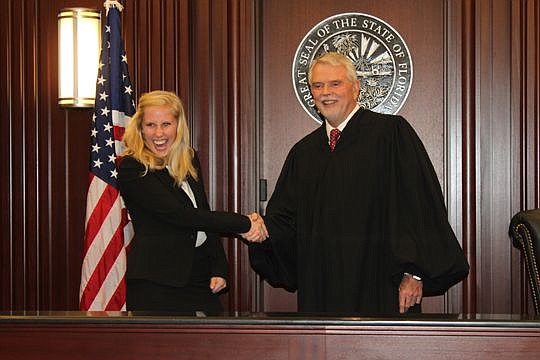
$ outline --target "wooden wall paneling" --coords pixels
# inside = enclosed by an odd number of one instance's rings
[[[192,145],[200,152],[199,156],[204,170],[206,189],[210,194],[211,190],[208,184],[208,179],[211,175],[208,169],[209,160],[208,143],[207,135],[205,132],[208,127],[210,96],[209,88],[210,78],[210,48],[208,35],[209,23],[209,1],[198,1],[190,4],[190,13],[191,29],[190,33],[191,67],[190,69],[193,79],[190,83],[190,92],[192,96],[190,103],[190,110],[188,117],[191,133],[191,137]],[[196,78],[192,75],[196,73]]]
[[[6,117],[2,122],[6,126],[2,134],[2,143],[8,144],[8,150],[2,152],[2,162],[6,167],[2,172],[2,205],[9,223],[2,234],[2,263],[8,265],[3,268],[2,289],[2,307],[11,309],[65,308],[69,294],[76,293],[68,283],[80,270],[80,253],[76,246],[69,246],[70,235],[78,234],[77,210],[84,207],[77,195],[78,176],[69,176],[67,138],[73,143],[78,137],[69,138],[67,119],[69,113],[60,112],[57,103],[56,79],[57,75],[57,24],[56,17],[61,5],[70,4],[36,1],[12,1],[7,4],[8,11],[3,12],[6,37],[1,45],[5,56],[5,91],[2,96]],[[70,212],[73,216],[68,219],[66,208],[72,194],[73,203]],[[74,186],[70,187],[65,179],[72,179]],[[65,251],[77,250],[77,257]]]
[[[12,201],[11,180],[11,162],[10,158],[11,150],[11,108],[10,104],[11,82],[11,47],[9,46],[11,34],[11,23],[9,14],[11,14],[13,1],[7,1],[4,6],[4,11],[0,12],[0,70],[0,83],[4,84],[5,91],[0,92],[0,110],[3,112],[0,118],[0,207],[2,210],[2,216],[0,216],[0,308],[5,309],[10,309],[12,305],[12,258],[11,254],[12,232],[12,216],[11,205]]]
[[[497,1],[481,1],[476,3],[474,11],[476,19],[476,66],[475,77],[477,98],[475,113],[475,149],[470,149],[476,158],[476,182],[477,236],[477,282],[482,289],[478,301],[480,311],[506,313],[509,297],[499,295],[508,293],[508,289],[498,289],[504,284],[493,281],[502,273],[506,275],[510,272],[507,253],[509,249],[507,237],[508,225],[509,188],[507,172],[499,172],[499,167],[508,168],[509,162],[507,157],[509,144],[508,137],[509,131],[505,131],[509,124],[509,82],[507,78],[494,79],[495,66],[497,62],[506,67],[500,74],[503,78],[508,72],[507,49],[498,50],[499,46],[510,47],[506,32],[509,20],[507,10],[502,18],[497,19]],[[501,28],[505,33],[503,38],[497,38]],[[498,213],[499,208],[504,214]],[[500,55],[495,57],[495,52]]]
[[[25,285],[26,281],[24,249],[25,244],[21,240],[21,234],[23,230],[23,198],[22,194],[24,181],[22,168],[23,160],[23,117],[21,101],[22,84],[21,73],[22,55],[20,50],[23,46],[21,17],[22,11],[20,4],[16,2],[10,2],[9,10],[6,21],[8,28],[9,37],[5,42],[8,61],[6,69],[9,92],[6,97],[7,131],[1,134],[6,137],[6,142],[9,146],[9,150],[5,152],[3,164],[5,164],[8,177],[4,194],[7,194],[7,206],[5,210],[10,222],[6,236],[7,244],[6,248],[9,262],[8,272],[10,287],[9,291],[8,305],[12,307],[17,306],[21,308],[26,301]]]
[[[131,45],[135,52],[134,56],[133,71],[131,75],[136,85],[137,93],[137,97],[150,89],[150,72],[149,67],[151,66],[149,49],[150,47],[151,31],[152,25],[148,19],[149,15],[150,1],[146,0],[141,0],[131,4],[133,8],[132,10],[135,16],[133,26],[130,30],[132,31],[132,41]]]
[[[22,237],[22,241],[14,244],[24,259],[20,265],[21,287],[19,294],[23,296],[22,303],[27,308],[35,308],[35,291],[31,291],[36,288],[35,275],[32,270],[36,270],[37,261],[35,247],[35,226],[36,222],[35,213],[32,209],[32,197],[36,195],[32,185],[35,184],[35,173],[31,170],[32,162],[35,163],[35,119],[33,115],[35,107],[31,98],[33,89],[31,83],[35,74],[32,59],[35,53],[35,43],[31,33],[35,19],[27,3],[20,3],[20,18],[17,24],[19,33],[14,40],[18,42],[19,56],[15,71],[19,70],[19,75],[17,87],[20,96],[14,103],[19,113],[15,119],[19,122],[15,140],[19,142],[19,153],[13,152],[12,157],[19,176],[13,180],[17,187],[15,191],[20,191],[20,202],[14,207],[18,209],[20,220],[20,226],[17,230]]]
[[[228,162],[233,150],[230,146],[234,136],[230,117],[231,111],[228,97],[235,95],[229,93],[230,88],[228,51],[229,45],[229,30],[228,26],[230,22],[228,3],[211,1],[209,8],[209,26],[206,32],[208,34],[209,76],[208,89],[210,98],[207,104],[198,104],[202,106],[208,106],[209,116],[207,120],[202,122],[208,125],[205,129],[209,147],[205,149],[209,156],[209,170],[207,174],[208,190],[210,194],[210,201],[214,208],[226,209],[230,204],[231,178],[232,176]]]
[[[180,95],[178,91],[178,63],[180,59],[177,55],[178,54],[178,50],[176,38],[179,34],[175,27],[176,25],[181,26],[181,24],[177,21],[178,13],[178,6],[181,4],[174,0],[170,0],[165,2],[162,8],[163,18],[161,21],[161,28],[162,40],[161,49],[163,54],[162,63],[163,70],[161,76],[161,88],[174,92]]]
[[[261,77],[261,64],[259,60],[261,40],[261,14],[259,1],[241,0],[240,5],[239,46],[239,90],[241,95],[239,107],[241,120],[240,139],[241,144],[239,154],[241,159],[240,200],[241,208],[247,213],[254,211],[263,214],[263,203],[260,196],[259,180],[261,176],[261,163],[260,159],[261,149],[261,89],[259,85]],[[239,259],[242,268],[247,270],[242,272],[245,291],[248,295],[246,306],[249,302],[248,310],[258,312],[262,311],[260,292],[261,282],[258,275],[251,268],[247,244],[242,244],[242,255]]]
[[[20,158],[16,160],[21,171],[20,177],[14,180],[20,182],[21,200],[19,204],[21,212],[21,226],[16,233],[24,239],[15,246],[21,246],[24,253],[23,272],[23,282],[19,285],[24,295],[23,303],[25,307],[34,309],[37,307],[36,290],[39,286],[38,279],[39,270],[37,267],[38,263],[37,232],[37,220],[38,212],[36,199],[37,195],[36,182],[37,149],[35,145],[38,141],[36,118],[36,57],[37,48],[36,34],[37,18],[32,3],[20,3],[21,17],[18,38],[20,43],[18,71],[21,71],[19,76],[19,98],[16,106],[20,106],[20,137],[16,140],[20,141]]]
[[[38,245],[38,228],[37,189],[37,146],[38,142],[36,109],[37,71],[37,17],[34,7],[36,3],[22,3],[22,40],[23,44],[21,48],[22,52],[21,67],[25,73],[21,78],[22,132],[23,152],[22,157],[23,185],[24,203],[23,207],[24,225],[23,233],[26,239],[25,244],[26,259],[25,264],[25,273],[27,289],[25,303],[26,307],[34,309],[38,306],[37,292],[30,289],[37,289],[39,285],[38,280],[39,271],[38,266],[39,262]]]
[[[250,152],[255,134],[251,124],[254,118],[240,111],[242,105],[253,113],[253,90],[248,86],[244,91],[242,85],[250,85],[245,81],[240,82],[242,74],[247,71],[247,79],[253,82],[253,55],[249,58],[249,52],[253,53],[253,48],[248,47],[241,50],[242,38],[250,39],[253,26],[253,12],[251,2],[234,0],[229,2],[200,1],[190,4],[191,32],[190,40],[191,82],[191,110],[189,114],[194,148],[198,149],[202,164],[205,182],[210,204],[213,209],[246,213],[256,207],[253,189],[249,209],[242,205],[243,191],[248,186],[252,187],[255,181],[252,174],[251,182],[241,187],[242,177],[254,169],[254,153]],[[251,292],[246,246],[237,238],[225,238],[224,242],[229,262],[229,290],[222,298],[226,308],[230,310],[248,310],[250,306]],[[245,152],[245,156],[241,157],[242,148]],[[252,37],[249,44],[254,44]],[[246,166],[251,166],[246,172]],[[247,52],[248,57],[243,56]]]
[[[51,214],[50,207],[50,192],[51,182],[49,177],[51,160],[49,150],[51,146],[50,116],[52,109],[52,99],[56,98],[57,90],[56,81],[52,82],[52,76],[56,73],[53,69],[57,67],[50,63],[58,57],[51,54],[52,50],[57,48],[57,39],[49,38],[47,29],[53,24],[57,24],[56,15],[50,6],[41,2],[36,5],[40,20],[36,31],[37,35],[37,80],[36,97],[37,123],[39,139],[36,145],[38,155],[37,159],[38,176],[37,193],[38,225],[39,270],[38,281],[40,285],[37,296],[39,308],[50,308],[54,297],[51,291],[45,291],[51,288],[53,278],[51,257],[49,256],[51,249],[51,227],[49,226]]]
[[[72,304],[75,299],[75,285],[69,286],[67,280],[71,275],[66,266],[70,256],[66,253],[67,237],[72,220],[76,221],[76,211],[69,219],[67,210],[69,195],[69,189],[67,185],[68,173],[66,168],[67,144],[79,141],[83,143],[84,139],[74,139],[70,142],[66,141],[67,137],[69,113],[58,106],[58,48],[57,17],[61,4],[46,4],[40,1],[39,14],[40,21],[39,36],[39,63],[38,80],[40,91],[39,95],[40,131],[40,173],[39,177],[40,185],[39,191],[40,205],[40,257],[39,261],[40,285],[36,290],[39,294],[40,302],[38,309],[69,309],[68,304]],[[73,263],[79,265],[74,271],[80,271],[80,256],[70,259]],[[73,210],[83,205],[73,200]],[[77,248],[75,240],[72,247]],[[71,303],[68,294],[72,294]]]
[[[256,150],[255,125],[257,121],[255,113],[256,105],[255,83],[256,79],[254,71],[256,38],[255,8],[253,1],[239,0],[229,1],[227,31],[229,35],[228,48],[228,64],[227,71],[230,77],[227,83],[228,103],[229,135],[230,149],[227,159],[229,178],[229,194],[228,198],[229,210],[246,214],[257,210]],[[240,311],[255,311],[254,294],[255,277],[249,263],[247,245],[238,238],[229,238],[226,244],[229,260],[230,271],[229,310]]]
[[[508,227],[512,213],[511,206],[511,178],[508,170],[511,163],[510,62],[510,19],[510,2],[495,0],[479,2],[476,9],[478,42],[476,50],[477,56],[476,92],[478,101],[476,105],[477,153],[477,187],[478,191],[479,227],[480,237],[477,245],[478,277],[480,311],[488,313],[507,313],[511,312],[510,289],[511,266],[510,256],[511,246],[508,239]],[[507,281],[496,281],[503,278]]]
[[[237,157],[234,143],[236,139],[235,126],[235,121],[233,117],[232,99],[236,98],[230,74],[231,61],[230,56],[231,39],[234,35],[230,33],[232,24],[231,2],[211,2],[209,17],[209,30],[208,28],[210,51],[210,76],[208,84],[211,100],[208,104],[210,115],[207,129],[209,145],[207,150],[210,156],[208,175],[208,190],[212,208],[218,210],[233,211],[237,210],[235,195],[235,161]],[[233,238],[222,239],[229,262],[229,290],[222,298],[226,309],[239,303],[237,269],[234,265],[236,253],[230,251]]]
[[[462,159],[461,154],[462,142],[461,131],[462,125],[461,121],[462,103],[462,77],[461,73],[462,65],[462,28],[463,10],[461,1],[446,1],[445,8],[445,91],[444,95],[445,113],[446,173],[446,196],[449,220],[459,241],[464,245],[463,238],[464,231],[462,222],[463,212],[463,206],[462,191],[463,183],[461,179],[462,174]],[[448,294],[449,300],[447,306],[449,312],[458,313],[462,311],[462,304],[469,288],[468,279],[463,284],[461,292],[457,287],[449,290]],[[474,261],[470,264],[474,267]]]
[[[477,203],[476,198],[478,190],[476,186],[476,122],[475,115],[476,99],[475,95],[476,87],[475,75],[476,65],[475,51],[476,47],[476,34],[475,1],[465,1],[462,8],[463,12],[462,25],[462,65],[461,73],[462,79],[462,119],[461,135],[463,139],[461,152],[462,162],[462,195],[463,214],[462,221],[463,235],[462,245],[471,265],[469,276],[465,281],[467,290],[464,292],[466,304],[462,306],[467,313],[478,313],[477,298],[477,238],[478,234],[477,223]]]
[[[526,42],[525,46],[527,50],[527,95],[526,99],[527,119],[534,123],[534,131],[535,135],[534,140],[535,145],[534,158],[534,195],[534,204],[528,207],[540,207],[540,4],[536,1],[529,0],[526,2],[527,26]],[[529,313],[532,313],[532,301],[529,307]]]
[[[189,116],[192,139],[192,144],[198,152],[202,167],[203,177],[211,208],[215,210],[229,210],[228,196],[229,192],[229,168],[227,164],[230,138],[228,122],[229,104],[226,97],[228,93],[228,67],[227,56],[228,38],[227,25],[229,20],[227,2],[198,1],[190,4],[190,16],[191,20],[190,35],[191,67],[190,91],[192,95]],[[234,301],[233,278],[229,280],[229,292],[221,298],[227,309]],[[234,263],[233,254],[227,251],[228,260]],[[227,250],[230,239],[226,239],[224,244]],[[230,276],[234,276],[235,272],[231,270]]]
[[[147,41],[148,47],[147,65],[148,69],[148,78],[149,82],[148,87],[149,91],[163,88],[164,72],[163,66],[165,61],[164,56],[166,52],[165,46],[165,33],[166,25],[164,22],[165,18],[164,9],[164,1],[148,1],[147,6],[145,10],[147,23],[148,35]]]
[[[222,194],[216,194],[222,199],[224,208],[230,211],[245,213],[240,205],[240,188],[241,166],[240,149],[241,143],[240,135],[241,121],[239,110],[240,95],[239,90],[239,42],[240,4],[238,0],[228,1],[227,6],[214,13],[219,17],[219,12],[227,13],[222,18],[227,20],[218,26],[228,35],[219,37],[222,44],[227,44],[223,50],[223,61],[219,64],[227,75],[220,74],[216,77],[220,87],[225,90],[223,101],[225,112],[218,114],[224,119],[221,129],[222,135],[217,131],[215,135],[226,139],[227,143],[220,146],[225,150],[221,160],[224,164],[224,173],[226,181],[221,187]],[[248,296],[245,292],[244,275],[247,269],[242,267],[242,243],[238,238],[229,237],[224,244],[227,251],[229,262],[229,288],[227,296],[228,310],[245,310]]]
[[[241,119],[239,116],[239,103],[241,100],[239,89],[239,38],[240,16],[240,4],[237,0],[228,2],[227,15],[227,22],[225,26],[228,35],[227,48],[227,79],[225,85],[228,105],[227,110],[229,149],[226,160],[228,176],[227,202],[231,211],[240,212],[239,181],[241,174],[239,163],[241,162],[239,151]],[[229,261],[229,277],[228,308],[232,310],[243,308],[246,301],[241,295],[245,284],[242,274],[247,271],[241,267],[241,261],[242,251],[239,240],[235,238],[228,238],[225,244]]]
[[[174,40],[177,35],[174,22],[176,15],[176,3],[169,0],[152,1],[148,0],[126,2],[122,15],[122,20],[125,46],[131,78],[135,91],[135,101],[144,93],[154,90],[164,89],[169,90],[175,90],[172,83],[175,79],[172,61],[174,60],[173,54],[176,49]],[[166,81],[168,86],[164,85]]]
[[[190,84],[191,74],[190,27],[191,21],[189,5],[190,1],[188,0],[176,1],[177,5],[177,15],[171,28],[175,29],[176,52],[174,55],[176,73],[176,90],[182,99],[188,113],[190,113],[191,95],[192,97]]]
[[[463,10],[462,38],[463,44],[462,74],[463,78],[462,115],[462,134],[463,140],[461,152],[462,160],[463,184],[462,188],[463,206],[463,247],[471,264],[469,276],[465,281],[471,285],[465,294],[467,303],[464,307],[468,313],[476,313],[481,312],[478,302],[478,291],[479,287],[478,268],[481,264],[477,257],[478,253],[479,227],[478,220],[478,195],[476,167],[478,163],[476,148],[477,144],[476,109],[477,99],[476,95],[477,87],[476,77],[477,63],[476,52],[478,37],[477,28],[476,7],[477,1],[464,1]]]
[[[11,146],[8,159],[11,202],[9,208],[12,223],[10,244],[11,266],[10,272],[12,288],[11,305],[20,308],[37,308],[37,293],[39,273],[38,235],[37,180],[37,144],[39,143],[36,111],[37,75],[37,19],[35,3],[31,2],[13,3],[10,9],[8,49],[11,62],[8,68],[11,90],[9,100],[10,115],[8,120],[10,128],[8,140]]]
[[[236,187],[237,209],[246,214],[258,210],[258,140],[257,136],[259,127],[258,105],[257,68],[257,62],[259,26],[257,1],[245,0],[240,0],[235,2],[236,21],[231,21],[238,24],[233,31],[234,37],[231,48],[233,52],[232,59],[234,79],[233,83],[236,84],[234,107],[234,116],[238,137],[235,143],[235,147],[237,155],[236,166]],[[234,310],[245,311],[258,311],[256,290],[257,286],[256,274],[252,271],[250,266],[247,245],[239,239],[232,243],[234,255],[234,267],[237,274],[237,285],[240,301]]]
[[[511,7],[511,58],[510,80],[511,86],[511,132],[510,139],[520,139],[522,131],[522,123],[521,118],[522,108],[520,104],[521,95],[521,61],[522,57],[521,52],[522,48],[520,44],[523,8],[520,1],[513,1]],[[511,276],[512,292],[511,290],[512,313],[517,314],[521,313],[521,309],[526,309],[528,300],[527,283],[523,282],[524,278],[522,274],[525,269],[521,261],[521,255],[518,249],[512,249],[510,254],[512,265]],[[518,140],[513,140],[510,155],[511,160],[510,175],[513,180],[511,184],[511,205],[513,213],[519,211],[521,204],[521,191],[522,174],[521,159],[523,155],[521,148],[521,142]]]
[[[251,148],[252,144],[242,142],[240,130],[254,119],[248,117],[242,118],[239,109],[242,99],[240,91],[240,34],[241,10],[247,4],[237,0],[211,4],[209,29],[210,59],[210,77],[208,86],[211,98],[208,105],[210,113],[208,132],[208,151],[210,155],[208,177],[210,200],[214,209],[246,213],[246,209],[241,206],[242,193],[239,188],[245,161],[240,155],[241,148]],[[248,310],[251,295],[248,275],[249,267],[247,263],[247,248],[238,238],[230,237],[223,240],[229,262],[229,290],[223,298],[226,308],[232,311]]]
[[[539,207],[538,166],[540,145],[538,133],[539,129],[540,59],[540,34],[540,6],[537,1],[521,0],[512,2],[512,66],[511,70],[512,92],[512,136],[514,140],[512,160],[514,165],[511,170],[514,181],[512,185],[513,197],[512,205],[513,213],[526,209]],[[517,249],[512,249],[512,286],[513,300],[512,311],[518,313],[533,313],[526,271],[520,254]]]
[[[530,312],[526,279],[519,252],[512,248],[505,229],[513,212],[540,206],[540,98],[540,4],[534,0],[442,0],[428,5],[444,10],[444,107],[443,112],[446,149],[435,154],[446,191],[450,219],[471,263],[471,274],[461,288],[452,289],[445,299],[444,309],[453,312]],[[103,0],[7,0],[0,18],[0,98],[2,117],[0,124],[0,308],[5,309],[77,309],[85,214],[91,110],[64,110],[57,106],[57,13],[63,7],[85,6],[102,9]],[[419,31],[416,23],[390,11],[394,1],[343,2],[323,1],[306,7],[303,0],[289,2],[232,0],[226,2],[178,0],[126,1],[123,20],[130,72],[137,94],[158,87],[178,92],[186,104],[194,145],[200,152],[207,189],[213,209],[246,212],[256,210],[258,155],[253,153],[258,147],[285,152],[292,145],[278,136],[276,142],[256,137],[264,130],[259,122],[265,110],[264,94],[276,95],[275,86],[288,86],[290,75],[284,81],[259,83],[260,75],[267,67],[287,69],[289,59],[273,56],[272,45],[265,44],[265,33],[259,30],[269,23],[268,8],[280,14],[294,3],[298,5],[295,17],[321,19],[334,12],[368,10],[397,26],[407,40]],[[252,290],[254,276],[249,267],[245,244],[238,240],[224,239],[231,266],[231,289],[224,299],[228,309],[247,310],[255,306]],[[300,117],[293,94],[283,106],[272,108],[273,116]],[[271,28],[281,38],[308,31],[298,22],[289,22],[282,28]],[[421,135],[430,138],[440,128],[419,123]],[[415,68],[416,84],[429,84],[429,79],[420,80],[423,72]],[[427,140],[428,152],[441,146],[432,140]],[[422,101],[424,93],[417,89],[411,96]],[[279,170],[283,161],[265,165]],[[300,127],[313,128],[315,124],[289,124]],[[413,1],[410,6],[418,6],[423,1]],[[407,104],[402,111],[412,113]]]
[[[128,2],[124,8],[123,19],[124,38],[130,73],[137,97],[143,93],[153,90],[162,89],[175,92],[179,95],[189,116],[190,112],[190,80],[191,76],[190,61],[191,52],[190,47],[190,0],[164,0],[158,3],[157,10],[153,8],[154,2],[142,0],[135,2]]]
[[[459,226],[464,248],[471,264],[471,273],[464,283],[464,311],[474,313],[511,312],[511,302],[508,297],[512,267],[507,229],[512,210],[512,189],[509,171],[512,163],[511,153],[510,70],[511,63],[510,50],[510,1],[474,1],[449,2],[449,12],[462,17],[450,31],[447,37],[450,41],[447,78],[449,86],[447,104],[449,146],[450,218]],[[453,53],[456,49],[461,52],[461,64],[456,63]],[[451,42],[461,37],[461,45]],[[461,117],[461,124],[454,120]]]
[[[527,47],[531,55],[528,59],[528,66],[532,93],[529,98],[530,100],[528,108],[530,118],[534,119],[536,127],[536,177],[536,184],[535,188],[536,192],[536,207],[540,206],[540,2],[528,0],[527,4],[528,8],[528,20]],[[528,308],[528,313],[534,313],[532,300]]]
[[[7,133],[10,148],[6,157],[9,176],[9,185],[8,194],[9,198],[7,211],[10,217],[9,252],[11,262],[9,270],[11,289],[10,305],[24,303],[25,296],[23,283],[24,279],[24,262],[12,261],[16,259],[24,259],[23,254],[24,244],[19,240],[23,217],[21,213],[22,195],[22,187],[19,181],[13,180],[22,178],[21,163],[22,159],[21,155],[23,151],[21,137],[21,128],[20,95],[21,89],[19,71],[21,56],[19,50],[22,42],[19,38],[21,33],[20,22],[13,19],[14,15],[19,17],[21,12],[20,6],[15,3],[11,7],[8,21],[10,36],[7,42],[8,55],[10,59],[7,70],[9,79],[10,93],[8,100],[9,117],[8,122],[9,129]]]
[[[522,65],[523,57],[522,35],[524,32],[525,25],[522,20],[525,9],[522,1],[516,1],[512,3],[512,46],[511,50],[512,58],[511,76],[512,88],[512,105],[511,109],[512,117],[512,139],[519,139],[513,142],[511,175],[513,180],[512,185],[512,207],[516,213],[525,205],[524,193],[522,189],[526,188],[524,163],[526,151],[523,148],[523,141],[519,140],[524,138],[525,129],[522,102],[524,70]],[[515,249],[511,252],[512,262],[512,313],[520,313],[527,309],[529,294],[525,271],[525,264],[521,260],[521,255],[519,249]]]
[[[538,111],[538,96],[539,90],[538,73],[539,61],[538,30],[539,24],[538,7],[540,6],[537,1],[532,1],[528,0],[523,2],[524,11],[522,20],[525,26],[522,36],[523,55],[522,64],[524,73],[523,102],[524,114],[526,123],[525,146],[527,157],[525,162],[527,174],[526,199],[525,208],[535,208],[540,206],[540,193],[539,189],[540,177],[539,172],[540,150],[539,137],[540,131]]]
[[[71,224],[68,217],[70,185],[70,176],[67,165],[71,147],[79,142],[83,145],[88,134],[83,138],[71,138],[70,129],[82,123],[79,116],[84,110],[78,110],[61,109],[57,104],[58,89],[53,92],[56,96],[50,99],[50,105],[52,109],[48,131],[48,139],[50,143],[48,165],[48,175],[51,185],[49,191],[49,205],[51,213],[48,220],[50,228],[47,253],[48,259],[51,263],[51,272],[54,276],[49,284],[49,288],[42,290],[49,292],[52,299],[51,308],[62,309],[62,305],[67,306],[68,309],[75,304],[75,288],[70,289],[73,297],[69,306],[63,291],[68,289],[67,277],[69,277],[67,265],[68,257],[72,254],[68,253],[68,235]],[[54,45],[58,46],[58,32],[51,26],[46,33],[51,38],[56,35],[56,39],[51,39],[51,50]],[[56,71],[54,76],[58,77],[58,55],[50,66]],[[72,242],[82,241],[84,230],[78,232],[79,238],[73,237]],[[87,178],[82,174],[73,174],[73,176],[79,176],[77,180],[82,182]],[[57,89],[58,79],[51,80]],[[86,156],[79,161],[89,163]],[[82,254],[75,258],[81,258],[80,263],[82,262]],[[60,11],[60,6],[55,9]],[[89,124],[89,119],[84,122]],[[76,214],[70,214],[75,218]]]

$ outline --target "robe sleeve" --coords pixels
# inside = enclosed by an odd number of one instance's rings
[[[297,290],[297,258],[296,235],[296,207],[294,165],[294,147],[289,154],[282,169],[272,196],[268,203],[264,220],[269,233],[270,237],[262,243],[250,243],[249,248],[250,264],[255,271],[273,287],[281,287],[291,292]]]
[[[469,265],[450,225],[441,188],[432,164],[420,139],[406,120],[396,116],[397,122],[389,142],[388,181],[389,185],[388,204],[389,234],[391,250],[401,268],[400,272],[408,272],[421,276],[423,280],[423,291],[426,296],[442,294],[452,286],[466,277],[469,270]],[[394,275],[401,277],[402,273]]]

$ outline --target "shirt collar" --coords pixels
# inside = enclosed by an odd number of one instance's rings
[[[359,109],[360,108],[359,104],[356,104],[356,105],[349,115],[347,117],[337,128],[338,129],[342,132],[348,123],[349,121],[353,116]],[[328,121],[325,122],[326,126],[326,130],[328,139],[330,138],[330,133],[332,129],[334,129],[335,128],[331,126]]]

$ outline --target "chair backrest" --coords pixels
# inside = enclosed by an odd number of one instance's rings
[[[509,232],[513,241],[513,245],[521,251],[525,260],[536,315],[540,315],[540,275],[539,271],[540,259],[540,209],[534,209],[532,210],[522,211],[513,216],[510,226]]]

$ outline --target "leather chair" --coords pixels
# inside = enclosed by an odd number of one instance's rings
[[[540,209],[534,209],[532,210],[522,211],[514,215],[511,221],[509,232],[515,247],[521,250],[525,261],[536,315],[540,315],[540,275],[539,271],[540,261]]]

